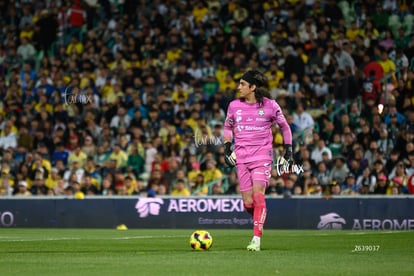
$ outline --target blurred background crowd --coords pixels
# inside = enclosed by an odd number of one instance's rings
[[[287,0],[283,1],[223,0],[211,1],[111,0],[40,1],[8,0],[0,2],[0,130],[1,177],[0,196],[63,195],[79,198],[95,195],[136,195],[147,196],[170,195],[226,195],[239,193],[236,171],[225,165],[222,144],[223,124],[228,103],[237,96],[237,85],[242,73],[249,69],[260,69],[268,77],[270,94],[283,109],[294,136],[295,161],[303,168],[303,173],[279,175],[276,167],[272,171],[267,194],[288,196],[303,195],[326,196],[367,194],[382,194],[393,195],[414,193],[414,82],[413,1],[388,0],[380,1]],[[275,126],[275,157],[283,148],[283,138]]]

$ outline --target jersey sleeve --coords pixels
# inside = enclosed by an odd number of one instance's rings
[[[273,101],[273,122],[277,125],[278,125],[282,132],[282,133],[284,144],[292,144],[292,133],[289,124],[288,124],[280,106],[278,105],[276,101]]]
[[[234,115],[233,110],[231,102],[228,107],[226,118],[224,124],[224,140],[233,140],[233,135],[234,119]]]

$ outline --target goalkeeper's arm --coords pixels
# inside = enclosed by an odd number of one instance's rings
[[[231,148],[233,139],[233,124],[232,117],[230,112],[230,108],[229,108],[227,117],[224,126],[224,148],[225,162],[228,166],[233,167],[236,165],[235,155],[233,153]]]
[[[286,163],[287,161],[290,170],[294,162],[293,158],[292,137],[292,133],[289,125],[286,120],[284,116],[282,115],[278,123],[279,126],[282,132],[284,144],[284,158]]]

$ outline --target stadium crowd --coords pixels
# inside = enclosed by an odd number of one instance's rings
[[[413,1],[373,0],[347,1],[320,0],[252,1],[246,0],[130,1],[88,0],[82,1],[8,0],[0,2],[0,127],[1,175],[0,196],[64,195],[79,198],[94,195],[226,195],[239,193],[236,172],[224,164],[222,137],[224,117],[228,103],[237,96],[238,79],[247,68],[264,71],[269,81],[269,91],[283,109],[294,135],[295,160],[303,169],[303,173],[278,175],[277,166],[272,170],[267,194],[271,196],[383,194],[392,195],[414,193],[414,71]],[[275,156],[281,152],[283,143],[279,130],[275,127]]]

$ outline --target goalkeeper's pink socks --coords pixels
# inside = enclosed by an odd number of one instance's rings
[[[266,217],[266,211],[267,213],[265,198],[264,194],[258,193],[254,193],[253,195],[254,213],[253,211],[254,229],[254,236],[261,237],[262,235],[263,227]]]
[[[252,203],[248,204],[249,203],[244,203],[244,207],[246,211],[247,212],[251,215],[253,216],[254,210],[253,204]]]

